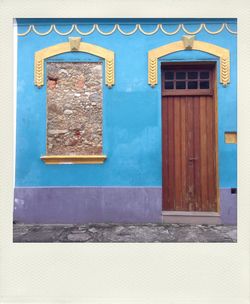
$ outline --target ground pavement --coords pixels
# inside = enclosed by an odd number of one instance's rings
[[[16,224],[13,225],[13,241],[18,242],[100,242],[104,243],[109,242],[129,242],[127,243],[142,242],[237,242],[237,230],[236,226],[208,225],[167,224],[103,224],[65,225],[46,225],[32,224],[34,225]]]

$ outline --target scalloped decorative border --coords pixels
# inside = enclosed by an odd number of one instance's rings
[[[148,82],[153,88],[157,84],[158,80],[158,58],[165,56],[174,52],[186,50],[184,44],[182,40],[164,45],[160,47],[153,49],[148,52]],[[225,87],[230,81],[230,54],[229,50],[218,46],[217,45],[201,41],[194,40],[192,50],[197,50],[212,54],[220,58],[220,81]]]
[[[81,35],[86,36],[92,34],[95,30],[102,35],[106,36],[111,35],[117,31],[126,36],[132,35],[138,31],[145,35],[153,35],[160,31],[166,35],[174,35],[178,33],[181,29],[187,34],[194,35],[200,32],[204,29],[208,34],[214,35],[218,34],[225,29],[232,34],[237,35],[237,31],[232,30],[227,23],[223,23],[219,29],[215,31],[210,31],[205,23],[201,23],[196,31],[191,31],[187,30],[184,24],[178,24],[176,30],[171,32],[167,31],[163,24],[157,24],[154,30],[150,31],[151,32],[146,32],[141,24],[136,24],[133,30],[129,32],[122,30],[120,24],[115,24],[112,30],[105,32],[101,30],[99,24],[93,24],[91,29],[85,33],[79,29],[77,24],[73,24],[70,29],[66,32],[62,32],[58,30],[55,24],[51,25],[48,31],[44,32],[40,32],[36,29],[35,25],[29,25],[28,30],[23,33],[18,33],[18,36],[21,37],[25,36],[32,32],[40,36],[44,36],[49,34],[53,31],[60,35],[64,36],[70,34],[74,30]]]
[[[44,61],[45,59],[62,53],[71,52],[70,42],[65,42],[48,47],[36,52],[35,54],[34,71],[34,82],[36,86],[41,87],[44,85]],[[105,83],[110,89],[114,84],[115,80],[114,75],[114,52],[96,45],[83,42],[80,42],[79,49],[76,51],[92,54],[105,59]]]

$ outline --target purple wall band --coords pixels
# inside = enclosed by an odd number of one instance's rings
[[[136,223],[145,222],[159,222],[161,219],[161,187],[45,187],[40,188],[15,188],[14,220],[26,223],[73,223],[114,222]]]
[[[237,194],[232,194],[231,192],[231,188],[227,189],[220,189],[220,213],[221,219],[223,224],[232,224],[236,225],[237,223]]]
[[[16,187],[14,194],[14,220],[19,223],[64,224],[77,224],[102,222],[133,223],[161,222],[162,218],[162,191],[161,187]],[[221,218],[223,224],[236,224],[237,220],[237,203],[236,194],[231,194],[231,189],[220,189],[220,196]]]

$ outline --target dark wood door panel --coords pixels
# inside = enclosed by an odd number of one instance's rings
[[[216,211],[216,157],[215,124],[215,108],[213,96],[163,96],[162,101],[162,116],[163,128],[162,132],[163,170],[163,210],[188,211]]]

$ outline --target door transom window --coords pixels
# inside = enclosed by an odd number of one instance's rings
[[[181,69],[175,68],[177,67],[166,66],[163,71],[162,76],[162,89],[164,95],[212,95],[213,91],[212,76],[211,69],[207,68],[201,68],[197,69],[196,67]]]

